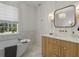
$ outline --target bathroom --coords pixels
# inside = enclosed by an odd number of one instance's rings
[[[78,38],[79,38],[78,34],[79,36],[79,31],[78,26],[79,28],[79,22],[78,18],[79,14],[78,15],[79,11],[79,1],[0,1],[0,12],[1,10],[0,15],[1,15],[0,18],[1,18],[0,21],[0,57],[12,57],[10,56],[15,57],[15,56],[18,57],[63,57],[61,56],[70,57],[79,56],[78,49],[79,49],[78,45],[79,41]],[[55,20],[57,20],[59,22],[56,18],[57,18],[56,13],[55,15],[56,10],[64,9],[63,10],[65,9],[63,8],[68,6],[72,6],[72,9],[68,9],[69,12],[70,10],[71,17],[69,14],[69,17],[71,18],[68,18],[65,20],[69,19],[73,19],[74,23],[72,24],[71,25],[71,26],[67,24],[68,27],[66,27],[62,25],[63,26],[57,26],[56,28]],[[60,18],[62,15],[64,19],[67,15],[66,16],[64,11],[63,14],[64,12],[63,16],[61,13]],[[10,50],[11,52],[10,47],[11,49],[13,48],[14,50],[11,50],[14,52],[10,53]],[[3,26],[4,24],[4,30],[1,30]],[[62,24],[63,24],[67,22],[62,22]],[[7,51],[5,50],[9,50],[9,52]],[[74,11],[74,12],[71,11],[75,10]],[[73,14],[74,17],[72,17]],[[10,26],[15,26],[13,27],[12,27]],[[8,27],[7,29],[5,28]],[[14,46],[15,48],[12,47]],[[8,49],[5,48],[10,48]],[[66,52],[63,51],[68,51]],[[12,53],[15,52],[14,54]],[[61,10],[60,12],[62,12]],[[49,47],[49,51],[48,49]],[[76,53],[75,51],[76,49]],[[67,13],[67,10],[66,11]],[[12,29],[13,28],[13,31]],[[52,41],[53,40],[55,41]],[[53,44],[55,45],[52,45]],[[71,48],[73,49],[70,49]]]

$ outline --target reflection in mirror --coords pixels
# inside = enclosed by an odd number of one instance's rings
[[[66,27],[73,27],[75,24],[76,20],[75,7],[74,5],[71,5],[57,10],[54,12],[54,23],[55,27],[58,27],[60,28],[63,27],[61,28]]]

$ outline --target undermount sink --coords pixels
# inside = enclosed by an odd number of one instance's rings
[[[52,35],[50,34],[48,34],[52,36],[59,37],[70,37],[71,35],[70,34],[60,33],[52,33]]]

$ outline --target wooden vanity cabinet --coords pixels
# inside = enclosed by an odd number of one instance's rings
[[[42,52],[43,56],[50,57],[74,57],[79,56],[79,44],[78,44],[71,42],[58,39],[54,38],[47,37],[43,36],[42,39],[42,45],[43,43],[42,48],[43,49]]]

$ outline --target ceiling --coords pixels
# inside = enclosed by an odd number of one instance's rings
[[[1,2],[7,4],[11,4],[16,6],[20,4],[25,4],[30,5],[36,7],[37,7],[43,4],[49,3],[50,4],[51,3],[58,6],[61,5],[63,5],[63,3],[66,4],[76,4],[74,3],[79,4],[79,2],[77,1],[51,1],[53,2],[49,1],[0,1]]]
[[[79,4],[79,1],[18,1],[17,3],[21,4],[25,4],[37,7],[41,5],[53,3],[51,4],[56,5],[59,6],[57,5],[69,4],[67,5],[72,4]]]
[[[17,5],[22,4],[26,4],[31,6],[35,6],[36,7],[46,2],[42,1],[0,1],[1,3],[10,4]]]
[[[18,3],[23,3],[33,6],[37,7],[47,2],[45,1],[23,1]]]

